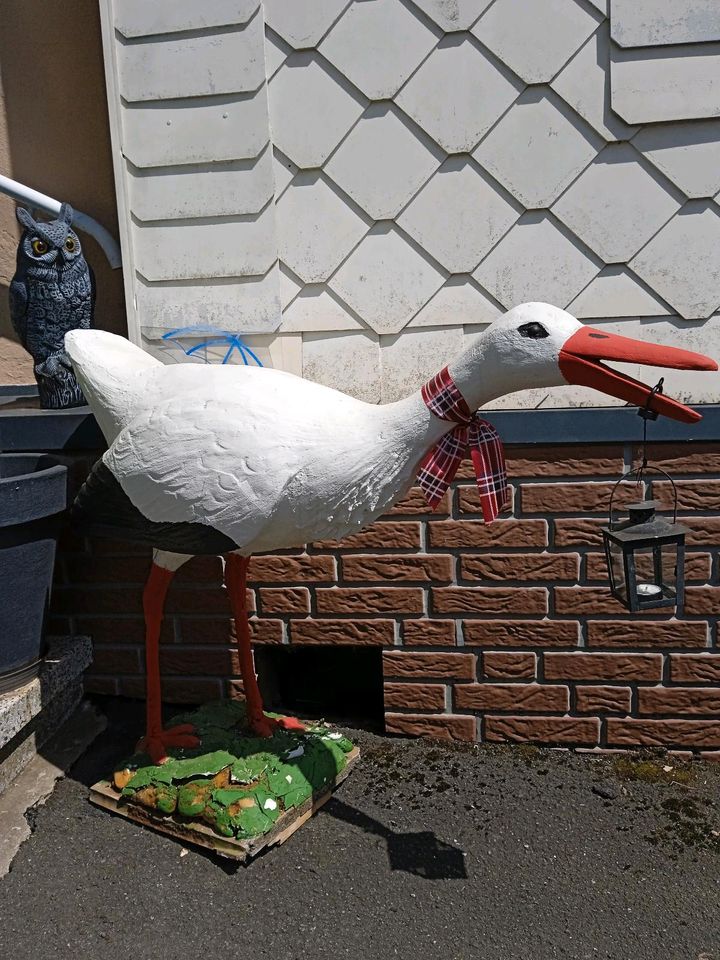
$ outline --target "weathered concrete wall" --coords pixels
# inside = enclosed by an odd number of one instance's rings
[[[22,0],[3,0],[0,29],[0,172],[61,200],[67,200],[117,233],[117,213],[112,169],[97,0],[75,0],[71,3],[27,3]],[[15,250],[18,237],[14,202],[0,194],[0,384],[33,382],[31,361],[15,341],[9,320],[7,288],[15,268]],[[126,326],[121,271],[111,271],[101,251],[92,239],[80,237],[98,281],[97,326],[125,334]]]

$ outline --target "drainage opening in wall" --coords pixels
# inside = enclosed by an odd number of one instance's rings
[[[254,651],[256,672],[266,708],[291,714],[353,725],[378,732],[384,732],[382,653],[380,649],[354,646],[333,647],[329,646],[295,649],[285,646],[257,646]]]

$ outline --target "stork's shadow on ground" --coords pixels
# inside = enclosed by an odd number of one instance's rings
[[[328,816],[375,836],[381,837],[386,843],[390,871],[401,871],[429,880],[465,879],[467,875],[463,851],[441,840],[431,831],[397,832],[365,812],[344,801],[336,795],[331,798],[316,815],[321,818]],[[108,719],[108,727],[74,766],[70,775],[88,788],[98,780],[106,777],[119,758],[131,754],[136,741],[143,728],[143,702],[115,698],[93,697],[92,699]],[[232,875],[242,869],[252,869],[253,860],[243,864],[224,859],[211,852],[198,847],[193,852],[210,860],[226,873]],[[176,705],[166,710],[166,720],[180,710]],[[259,856],[272,855],[276,848],[267,848]]]
[[[395,832],[376,819],[334,796],[323,808],[323,813],[360,828],[364,831],[382,837],[386,842],[389,862],[391,871],[403,871],[430,880],[461,879],[467,878],[463,851],[441,840],[431,831],[420,831],[405,833]]]

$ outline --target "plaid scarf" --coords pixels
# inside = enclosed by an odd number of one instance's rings
[[[508,489],[502,444],[496,431],[490,424],[472,413],[446,367],[421,388],[422,397],[429,410],[440,419],[459,424],[443,436],[430,450],[422,461],[418,475],[418,482],[431,508],[435,509],[452,481],[469,447],[475,470],[484,521],[488,523],[495,519],[508,500]]]

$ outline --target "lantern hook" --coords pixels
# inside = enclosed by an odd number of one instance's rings
[[[637,486],[642,482],[648,466],[647,451],[647,420],[657,420],[658,413],[650,409],[650,405],[655,395],[663,393],[664,378],[662,376],[658,382],[651,390],[644,406],[638,409],[638,414],[643,420],[642,457],[641,466],[633,467],[619,478],[613,487],[610,498],[609,515],[609,526],[613,528],[613,502],[617,488],[621,483],[635,476]],[[653,472],[661,475],[671,482],[674,497],[673,524],[677,519],[677,488],[672,478],[667,472],[654,465]]]

